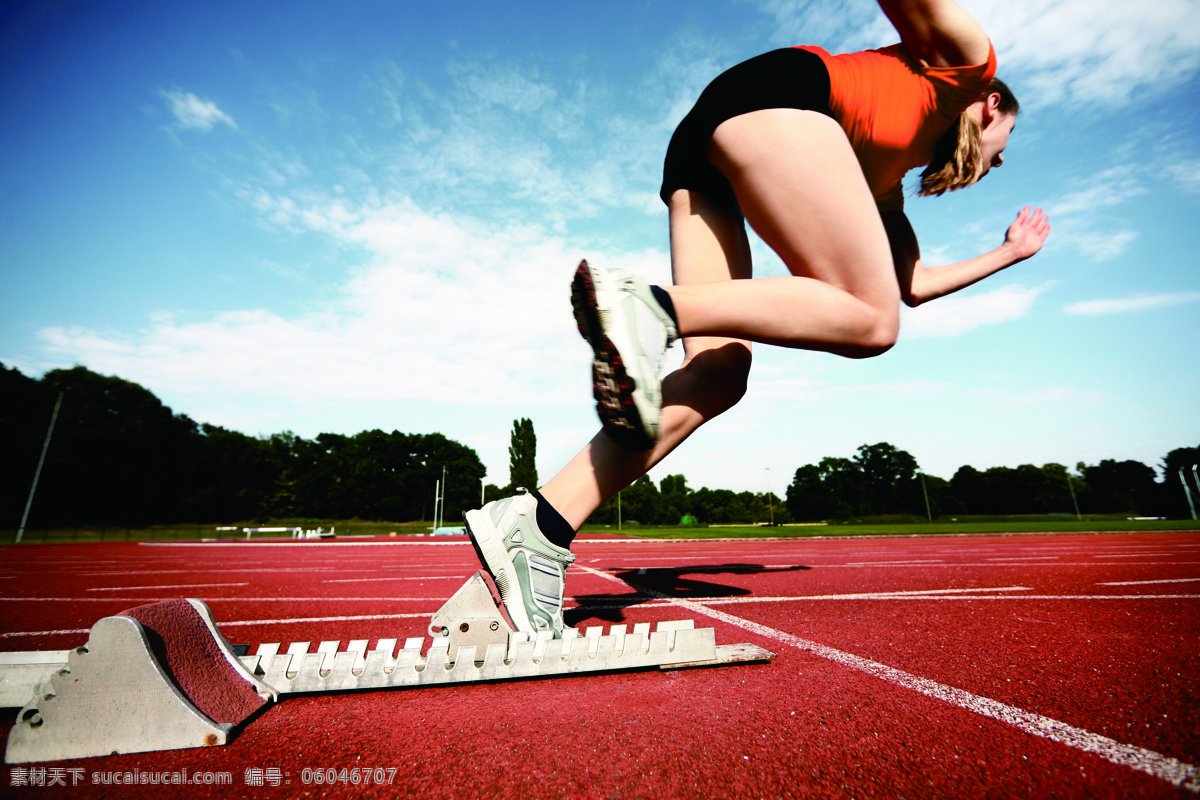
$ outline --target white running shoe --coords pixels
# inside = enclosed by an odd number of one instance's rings
[[[590,266],[585,259],[580,263],[572,282],[572,303],[579,332],[594,350],[593,382],[598,414],[605,431],[616,443],[628,450],[643,451],[652,448],[658,436],[662,402],[661,371],[666,351],[679,336],[676,323],[656,299],[644,278],[619,270],[607,270]]]
[[[537,499],[523,488],[521,494],[489,503],[481,509],[465,512],[464,519],[468,534],[482,564],[493,578],[509,616],[518,630],[534,633],[552,629],[556,638],[561,638],[565,627],[562,616],[566,567],[576,559],[572,553],[549,542],[538,528],[536,518]]]

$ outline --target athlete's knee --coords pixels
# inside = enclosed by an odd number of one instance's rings
[[[868,315],[860,334],[843,354],[851,358],[865,359],[881,355],[889,351],[896,343],[899,332],[899,308],[890,308],[877,309]]]
[[[731,342],[719,347],[706,349],[689,358],[687,367],[694,375],[708,414],[714,416],[731,408],[743,398],[746,392],[752,360],[750,346],[740,342]]]

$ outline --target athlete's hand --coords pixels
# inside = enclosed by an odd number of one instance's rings
[[[1042,247],[1050,231],[1049,218],[1040,207],[1035,211],[1027,206],[1018,213],[1016,220],[1008,227],[1004,244],[1011,250],[1016,261],[1024,260],[1036,254]]]

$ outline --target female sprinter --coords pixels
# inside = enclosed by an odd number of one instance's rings
[[[877,50],[835,56],[813,46],[774,51],[735,66],[712,82],[677,129],[667,151],[661,196],[668,207],[674,287],[647,286],[640,278],[580,264],[571,295],[580,331],[593,347],[595,393],[604,430],[541,490],[501,500],[466,514],[466,524],[481,561],[494,578],[512,622],[523,630],[561,632],[565,569],[575,559],[568,549],[576,531],[600,504],[650,469],[703,424],[736,404],[745,392],[753,342],[866,358],[885,353],[897,339],[900,301],[913,306],[956,291],[1037,253],[1050,228],[1041,210],[1022,209],[999,248],[964,262],[926,270],[921,263],[917,241],[903,210],[902,177],[913,167],[927,165],[919,193],[939,195],[974,183],[1003,162],[1002,154],[1016,119],[1017,102],[1003,84],[994,80],[995,54],[983,27],[952,0],[878,0],[902,42]],[[745,222],[780,256],[792,276],[753,279]],[[666,347],[678,336],[684,338],[684,364],[661,382],[657,371]]]

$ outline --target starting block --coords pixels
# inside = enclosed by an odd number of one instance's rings
[[[509,624],[481,573],[477,572],[433,615],[427,628],[431,638],[408,638],[398,651],[396,639],[382,639],[368,652],[368,640],[354,640],[342,651],[340,641],[323,642],[311,653],[309,643],[295,643],[283,654],[279,644],[260,644],[253,655],[237,653],[216,628],[206,604],[198,600],[174,600],[142,606],[96,622],[86,645],[75,650],[0,654],[0,706],[24,703],[8,738],[6,763],[26,763],[115,754],[223,745],[256,716],[285,695],[473,683],[658,668],[663,670],[769,661],[775,654],[750,644],[717,646],[712,628],[696,629],[692,620],[624,625],[566,630],[563,638],[517,631]]]

